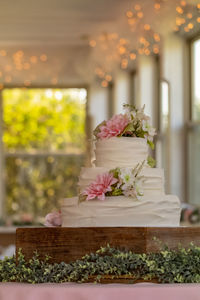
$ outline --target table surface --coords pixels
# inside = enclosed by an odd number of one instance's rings
[[[34,285],[30,284],[8,283],[0,283],[0,300],[46,300],[64,300],[62,299],[77,300],[148,300],[200,300],[200,284],[163,284],[141,283],[132,285],[130,284],[109,284],[105,285],[101,284],[74,284],[70,283],[56,284],[36,284]]]

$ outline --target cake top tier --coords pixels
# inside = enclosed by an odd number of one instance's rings
[[[124,137],[120,138],[116,137],[112,137],[112,138],[100,140],[97,140],[95,144],[95,151],[94,149],[96,159],[94,162],[96,167],[105,167],[109,168],[124,167],[130,167],[134,168],[137,164],[147,160],[148,156],[148,146],[146,140],[143,138],[134,138]]]
[[[114,137],[140,138],[145,139],[152,149],[153,147],[154,149],[153,138],[155,134],[155,130],[150,124],[150,117],[144,114],[144,106],[140,109],[136,108],[136,107],[131,105],[125,104],[124,107],[125,113],[123,114],[114,115],[112,118],[107,121],[103,121],[102,123],[98,125],[94,131],[94,135],[97,140],[106,140],[110,139]]]

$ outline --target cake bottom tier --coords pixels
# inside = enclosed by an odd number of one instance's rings
[[[139,226],[179,226],[180,222],[180,201],[176,196],[170,195],[161,196],[155,195],[157,196],[143,197],[142,200],[136,200],[130,197],[119,196],[115,197],[106,197],[105,201],[93,200],[78,203],[78,197],[64,199],[61,211],[62,213],[62,227],[100,227]]]

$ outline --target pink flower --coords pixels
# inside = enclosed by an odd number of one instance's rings
[[[57,227],[62,225],[61,213],[59,212],[54,212],[47,214],[45,218],[45,223],[43,224],[47,227]]]
[[[110,120],[109,119],[106,123],[106,124],[99,127],[100,131],[97,135],[101,140],[117,136],[122,133],[126,126],[128,125],[129,121],[126,115],[121,114],[113,116]]]
[[[91,200],[97,197],[97,199],[101,200],[105,200],[105,196],[106,192],[112,191],[111,186],[117,182],[119,181],[115,178],[114,178],[112,174],[108,173],[103,173],[105,174],[98,175],[96,180],[90,184],[91,185],[87,188],[85,190],[82,194],[87,196],[86,200]]]

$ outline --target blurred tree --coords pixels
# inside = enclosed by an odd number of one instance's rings
[[[78,91],[74,97],[72,90],[57,90],[29,89],[25,90],[21,89],[6,89],[3,93],[3,104],[4,112],[3,116],[4,124],[4,134],[3,138],[4,144],[7,150],[28,150],[35,149],[52,151],[59,150],[64,150],[69,152],[71,146],[80,151],[85,151],[85,102],[78,97]]]
[[[84,162],[85,142],[85,101],[86,91],[77,89],[66,89],[62,90],[54,89],[7,89],[3,91],[3,110],[4,131],[3,138],[6,156],[6,209],[8,215],[13,216],[29,213],[35,218],[43,216],[51,210],[60,208],[60,199],[73,196],[76,194],[77,177]]]

